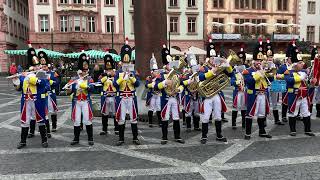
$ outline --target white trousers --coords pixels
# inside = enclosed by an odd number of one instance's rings
[[[301,98],[297,99],[296,103],[296,107],[294,113],[287,113],[288,117],[296,117],[298,114],[300,109],[300,116],[303,117],[309,117],[311,115],[309,111],[308,102],[307,98],[305,97],[306,98]]]
[[[103,104],[101,108],[101,113],[104,115],[111,115],[115,113],[115,98],[113,97],[106,97],[105,99],[105,103],[104,101]]]
[[[311,102],[314,104],[319,104],[320,102],[320,86],[316,87],[315,86],[314,95],[314,96]]]
[[[245,94],[243,91],[239,91],[237,94],[237,101],[236,108],[233,109],[236,111],[246,110]]]
[[[88,101],[76,101],[75,108],[75,117],[74,126],[80,126],[81,120],[81,113],[83,116],[82,115],[83,124],[86,125],[90,125],[93,123],[88,119],[90,119],[89,116],[89,106],[90,106]]]
[[[161,106],[160,95],[153,95],[151,98],[150,103],[149,107],[148,105],[149,111],[153,111],[153,112],[157,111],[161,111]]]
[[[30,122],[31,120],[35,120],[35,102],[32,100],[27,100],[25,101],[26,115],[26,120],[25,124],[24,122],[21,122],[21,127],[28,127],[30,126]],[[42,123],[40,124],[45,124],[43,123]]]
[[[279,104],[278,101],[279,97],[278,99],[279,95],[279,92],[274,92],[270,91],[269,96],[270,94],[270,100],[271,106],[273,110],[278,110],[279,106],[277,105]]]
[[[137,114],[135,115],[135,117],[133,113],[138,113],[137,112],[135,109],[133,112],[133,107],[134,108],[136,109],[133,97],[130,97],[126,98],[122,98],[120,103],[121,105],[121,110],[120,119],[118,123],[120,125],[121,125],[125,124],[125,118],[127,113],[129,114],[131,123],[134,124],[138,123],[137,122]]]
[[[186,117],[191,117],[193,112],[194,112],[194,115],[199,115],[199,102],[200,101],[191,99],[190,102],[190,109],[188,113],[186,113]]]
[[[216,121],[221,121],[221,114],[222,110],[221,103],[221,99],[219,95],[220,94],[217,94],[210,98],[206,98],[203,103],[204,103],[204,112],[201,119],[203,123],[208,123],[210,118],[212,112],[213,118]]]
[[[173,97],[169,97],[166,107],[164,118],[164,119],[162,120],[167,121],[170,119],[170,115],[172,115],[172,119],[174,120],[178,120],[180,119],[179,114],[179,109],[178,105],[179,106],[177,98]]]
[[[48,109],[49,113],[54,114],[56,114],[56,112],[54,108],[54,102],[50,96],[48,96]]]
[[[255,116],[259,118],[263,118],[266,117],[266,94],[258,94],[256,98],[256,109]]]

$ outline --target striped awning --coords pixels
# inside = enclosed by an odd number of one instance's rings
[[[46,49],[40,48],[42,49],[36,49],[36,53],[40,52],[38,51],[43,51],[47,54],[49,58],[57,58],[57,59],[65,56],[65,54],[63,53],[58,52]],[[4,50],[4,53],[10,55],[16,55],[27,56],[27,50]]]
[[[79,52],[65,54],[65,57],[72,58],[79,58],[79,56],[83,53],[84,53],[91,58],[98,59],[103,59],[105,55],[110,54],[113,58],[117,62],[121,60],[121,57],[119,55],[106,52],[102,51],[94,50],[87,50],[89,51]]]

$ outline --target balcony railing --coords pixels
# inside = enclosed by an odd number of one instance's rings
[[[241,40],[239,41],[253,40],[257,39],[260,37],[264,39],[267,38],[273,39],[273,41],[289,41],[293,39],[299,39],[300,37],[299,35],[293,34],[267,34],[263,35],[257,34],[249,34],[231,33],[211,33],[211,38],[214,40]]]

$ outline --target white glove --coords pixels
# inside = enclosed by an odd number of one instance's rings
[[[124,80],[129,80],[129,76],[127,74],[124,76]]]
[[[298,74],[300,75],[301,79],[302,80],[306,80],[307,76],[308,75],[304,72],[299,72]]]

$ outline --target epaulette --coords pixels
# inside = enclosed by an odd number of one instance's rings
[[[249,73],[250,72],[246,69],[244,70],[243,70],[242,74],[244,75],[248,75]]]
[[[290,72],[291,71],[287,70],[283,73],[286,75],[290,74]]]

